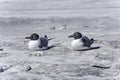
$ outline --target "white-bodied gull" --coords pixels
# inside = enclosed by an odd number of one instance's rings
[[[48,47],[48,39],[46,35],[43,37],[38,37],[40,36],[36,33],[33,33],[33,35],[32,33],[30,37],[25,37],[25,39],[30,39],[29,43],[28,44],[28,48],[34,50],[47,49]]]
[[[82,35],[80,32],[75,32],[74,34],[69,36],[69,38],[73,37],[74,39],[71,43],[71,45],[74,51],[75,50],[79,50],[90,49],[91,45],[94,41],[93,37],[92,39],[87,38],[89,37],[83,36]]]

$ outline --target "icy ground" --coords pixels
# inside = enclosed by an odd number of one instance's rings
[[[119,80],[120,78],[120,46],[120,26],[119,19],[115,19],[106,17],[98,18],[90,18],[83,17],[79,18],[49,18],[45,19],[33,18],[1,18],[0,21],[1,26],[0,27],[0,45],[2,49],[3,47],[3,51],[0,51],[0,80],[94,80]],[[101,48],[100,49],[85,51],[74,51],[71,49],[70,42],[74,39],[69,39],[68,36],[77,31],[78,31],[87,36],[96,40],[94,44],[91,46],[101,46]],[[49,47],[50,45],[54,45],[57,46],[49,50],[43,51],[32,51],[27,49],[27,41],[23,38],[29,35],[34,32],[35,32],[42,36],[46,34],[50,38],[56,38],[49,42]],[[105,69],[101,68],[91,67],[94,65],[105,67],[110,67]]]
[[[0,80],[120,80],[120,21],[119,17],[120,13],[120,0],[0,0]],[[73,39],[70,39],[67,37],[77,31],[81,32],[84,35],[90,38],[94,38],[96,40],[92,46],[100,46],[101,48],[95,50],[81,51],[72,51],[70,44]],[[48,35],[49,38],[55,38],[49,42],[49,46],[54,45],[56,46],[49,50],[43,51],[32,51],[27,49],[27,45],[28,41],[24,39],[27,35],[28,36],[34,32],[39,34],[41,36]],[[94,67],[99,66],[101,67]]]

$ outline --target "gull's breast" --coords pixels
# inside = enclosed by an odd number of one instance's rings
[[[34,41],[30,41],[28,47],[30,49],[39,49],[39,48],[40,43],[41,45],[40,40],[34,40],[36,41],[32,40]]]
[[[84,45],[81,39],[77,39],[72,41],[71,45],[74,50],[79,50],[87,48],[82,45]]]

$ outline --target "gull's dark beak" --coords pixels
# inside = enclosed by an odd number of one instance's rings
[[[70,36],[67,37],[69,38],[74,37],[74,35],[70,35]]]
[[[25,39],[31,39],[31,37],[25,37]]]

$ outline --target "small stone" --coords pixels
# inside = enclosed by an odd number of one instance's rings
[[[4,69],[2,68],[1,67],[0,72],[4,72]]]
[[[3,51],[3,49],[0,49],[0,51]]]
[[[67,25],[61,25],[63,26],[62,29],[62,30],[66,30],[67,29]]]
[[[26,71],[30,71],[32,68],[29,66],[27,66],[25,70]]]

